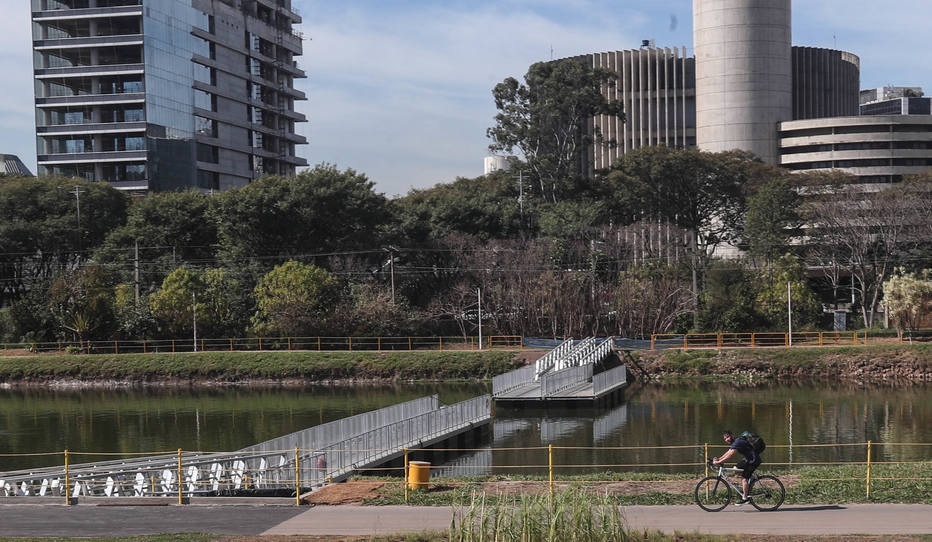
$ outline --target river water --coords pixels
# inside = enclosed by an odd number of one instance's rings
[[[764,456],[770,464],[800,464],[866,460],[866,443],[871,440],[873,460],[888,461],[932,460],[932,386],[868,387],[822,383],[741,388],[713,384],[639,387],[627,390],[624,399],[600,408],[518,408],[497,404],[489,436],[467,451],[423,459],[460,468],[450,474],[541,474],[547,471],[549,445],[559,474],[623,469],[695,472],[704,458],[703,443],[710,443],[709,454],[722,453],[720,431],[752,429],[765,436],[769,446]],[[311,386],[300,388],[225,388],[217,389],[155,388],[102,390],[0,389],[0,472],[62,463],[62,451],[68,449],[77,463],[124,455],[190,451],[232,451],[311,426],[435,393],[445,405],[491,392],[485,383]]]

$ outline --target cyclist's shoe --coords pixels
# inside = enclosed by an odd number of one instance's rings
[[[751,499],[749,498],[740,498],[735,504],[735,506],[739,506],[739,507],[750,502]]]

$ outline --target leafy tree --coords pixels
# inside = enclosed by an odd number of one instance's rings
[[[386,198],[374,192],[373,183],[353,170],[338,171],[334,166],[324,164],[302,172],[293,178],[264,177],[242,188],[228,191],[217,196],[216,206],[212,210],[212,217],[218,226],[220,260],[230,269],[250,268],[254,278],[279,263],[289,260],[316,261],[319,265],[330,253],[368,250],[380,246],[393,219]]]
[[[441,184],[429,189],[413,190],[404,197],[393,201],[401,222],[400,228],[404,238],[418,242],[436,240],[453,233],[462,233],[484,240],[516,236],[528,229],[523,219],[517,184],[510,171],[498,171],[491,174],[473,179],[460,178],[449,184]]]
[[[925,270],[920,274],[904,272],[900,267],[883,285],[884,305],[897,331],[898,337],[902,340],[904,332],[911,333],[919,328],[925,316],[932,311],[932,272]]]
[[[764,184],[747,197],[747,211],[744,222],[744,236],[748,251],[752,257],[763,259],[766,264],[772,263],[776,256],[787,251],[790,239],[798,235],[802,223],[798,211],[800,199],[797,193],[786,179],[777,179]]]
[[[717,259],[712,261],[706,271],[703,291],[701,295],[701,306],[698,316],[699,329],[708,332],[735,331],[753,331],[762,327],[762,322],[756,311],[756,294],[754,276],[742,263],[736,260],[721,260]]]
[[[620,102],[607,100],[602,91],[604,86],[613,84],[617,76],[613,71],[587,65],[584,58],[534,63],[525,75],[523,84],[511,76],[495,86],[492,93],[498,113],[495,118],[495,125],[486,131],[492,142],[489,147],[491,151],[510,153],[517,148],[526,162],[530,175],[539,183],[538,196],[554,203],[573,194],[587,153],[591,152],[591,146],[604,144],[601,132],[592,119],[598,115],[609,115],[624,118]]]
[[[201,276],[203,291],[198,294],[198,322],[199,334],[216,337],[235,336],[242,334],[248,325],[253,303],[248,289],[235,275],[225,268],[210,268],[202,271]]]
[[[661,146],[650,146],[630,151],[620,158],[607,175],[616,195],[615,211],[627,224],[643,220],[667,222],[693,233],[696,251],[706,255],[723,243],[736,244],[739,240],[745,212],[745,186],[755,178],[751,175],[762,171],[756,158],[742,151],[707,153],[696,150],[679,150]]]
[[[118,333],[125,337],[134,338],[149,338],[158,330],[158,323],[152,312],[147,295],[137,300],[134,284],[120,283],[114,289],[114,308]]]
[[[113,230],[107,237],[95,255],[96,259],[120,270],[122,281],[135,283],[135,275],[138,269],[140,287],[143,291],[152,290],[171,272],[182,265],[202,266],[214,263],[217,246],[217,231],[215,223],[208,218],[212,197],[195,191],[155,192],[144,198],[133,200],[128,210],[126,224]]]
[[[794,330],[799,329],[813,328],[818,325],[822,312],[822,306],[817,297],[810,287],[806,275],[806,271],[800,259],[792,255],[785,255],[773,264],[775,269],[764,268],[759,271],[756,305],[766,324],[771,329],[787,329],[790,323],[788,309],[792,308],[792,326]],[[790,297],[790,304],[786,303],[788,293]]]
[[[204,283],[201,274],[190,268],[180,267],[169,274],[164,280],[160,288],[149,296],[149,302],[152,313],[155,317],[164,336],[176,338],[193,334],[196,316],[204,313],[202,307],[204,303],[203,299],[198,299],[198,293],[204,291]]]
[[[107,338],[115,329],[113,284],[108,272],[100,266],[91,265],[79,268],[66,274],[53,282],[47,292],[47,306],[57,326],[59,337],[76,341],[80,344],[93,339]]]
[[[51,177],[39,178],[8,177],[0,180],[0,285],[0,306],[30,290],[87,260],[89,250],[97,246],[112,229],[124,222],[127,202],[126,196],[112,188],[109,184]]]
[[[330,273],[316,266],[304,264],[292,260],[275,267],[261,278],[254,291],[256,301],[257,311],[253,319],[253,329],[256,334],[268,336],[272,335],[295,336],[318,334],[326,329],[326,322],[331,313],[339,292],[337,281]]]

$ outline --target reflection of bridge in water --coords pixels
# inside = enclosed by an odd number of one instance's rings
[[[451,405],[441,406],[436,395],[418,399],[316,426],[232,452],[179,452],[136,458],[70,465],[66,451],[64,466],[0,473],[0,496],[102,496],[111,497],[253,495],[293,496],[405,457],[406,450],[428,448],[463,434],[484,428],[492,419],[492,401],[598,400],[615,392],[625,385],[626,374],[624,365],[593,374],[612,353],[611,340],[586,339],[582,341],[564,341],[534,365],[495,378],[492,396],[486,395]],[[459,462],[474,463],[479,468],[485,460],[491,465],[491,452],[478,451],[447,462],[448,469]],[[512,430],[496,427],[493,442],[500,442],[500,433]],[[555,433],[572,429],[555,425],[546,429]],[[625,422],[623,412],[620,419],[597,423],[612,425]],[[616,408],[608,416],[618,416]]]

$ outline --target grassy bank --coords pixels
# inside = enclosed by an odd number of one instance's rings
[[[381,353],[373,352],[277,352],[210,352],[177,354],[49,355],[0,357],[0,382],[15,384],[42,383],[53,381],[158,383],[178,382],[235,384],[262,381],[295,381],[322,382],[340,380],[430,380],[487,379],[515,368],[522,362],[512,351],[469,351]]]
[[[0,383],[17,384],[42,383],[53,381],[217,384],[256,383],[260,381],[302,381],[306,382],[392,380],[482,380],[515,369],[545,352],[496,350],[476,351],[450,351],[378,352],[290,352],[272,351],[126,354],[112,355],[53,354],[0,356]],[[667,380],[686,377],[751,382],[785,379],[822,378],[876,381],[932,381],[932,344],[880,345],[832,348],[787,348],[633,352],[635,363],[622,359],[639,379]]]

